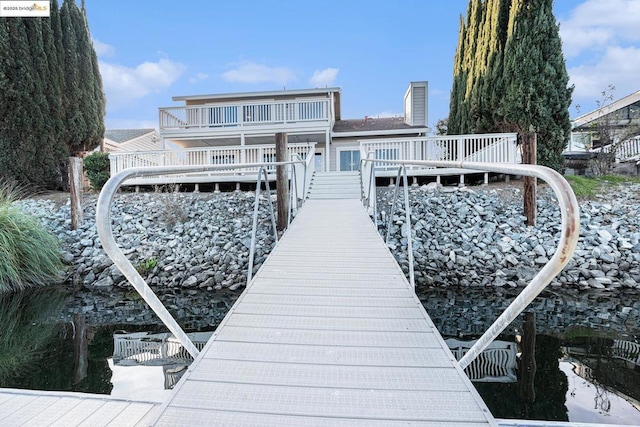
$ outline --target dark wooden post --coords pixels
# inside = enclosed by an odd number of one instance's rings
[[[82,159],[77,157],[69,157],[69,172],[70,190],[71,212],[71,228],[74,230],[81,226],[83,221],[83,210],[82,206],[83,190],[83,166]]]
[[[75,314],[73,319],[74,331],[73,341],[74,351],[74,375],[73,384],[77,384],[87,377],[88,363],[88,348],[87,329],[84,316],[82,316]]]
[[[526,217],[526,224],[529,226],[534,226],[536,222],[537,212],[537,204],[536,200],[537,196],[537,179],[534,177],[524,176],[524,213]],[[536,158],[537,154],[537,133],[522,133],[523,164],[528,164],[535,165],[537,162]]]
[[[289,192],[287,166],[277,166],[276,169],[277,206],[277,229],[280,231],[286,229],[287,225],[288,212]],[[286,133],[275,133],[276,147],[276,162],[285,162],[289,160],[287,157],[287,148],[288,142]]]
[[[535,376],[537,368],[535,357],[536,329],[535,313],[524,313],[524,320],[521,346],[522,352],[520,360],[520,379],[519,390],[520,398],[524,401],[531,402],[535,401]]]

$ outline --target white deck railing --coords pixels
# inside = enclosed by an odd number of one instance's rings
[[[110,163],[110,172],[112,176],[126,169],[142,167],[178,166],[230,165],[229,170],[217,171],[216,174],[244,174],[257,172],[258,168],[252,169],[234,170],[232,166],[242,164],[275,162],[276,158],[275,145],[271,145],[241,146],[233,146],[214,148],[201,148],[177,150],[165,150],[138,152],[114,152],[109,155]],[[310,153],[315,153],[315,143],[302,143],[300,144],[288,144],[288,159],[295,155],[305,160]],[[144,184],[144,180],[134,180],[131,184]],[[272,168],[267,170],[271,173],[276,168]]]
[[[331,117],[329,99],[314,99],[312,100],[280,101],[269,101],[257,103],[243,103],[204,105],[169,107],[163,107],[159,109],[159,125],[161,131],[207,128],[219,128],[264,125],[279,125],[291,123],[310,122],[329,122]]]
[[[447,161],[497,163],[519,163],[517,144],[517,134],[513,133],[499,134],[454,135],[450,136],[430,136],[421,138],[401,139],[386,139],[364,140],[359,141],[362,153],[366,155],[372,152],[377,160],[376,169],[397,168],[397,164],[385,163],[384,160],[433,161]],[[424,166],[416,165],[408,165],[408,169],[424,168]]]
[[[631,159],[640,157],[640,136],[634,138],[623,141],[615,145],[615,153],[616,161],[625,161]],[[603,147],[592,150],[594,152],[598,152],[602,151],[607,152],[612,152],[612,145],[608,145]]]

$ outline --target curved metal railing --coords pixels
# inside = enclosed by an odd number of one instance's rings
[[[293,161],[245,164],[235,165],[231,168],[227,165],[178,166],[156,167],[142,167],[127,169],[112,176],[104,185],[99,196],[96,209],[96,221],[97,231],[104,250],[136,290],[194,359],[200,354],[196,347],[138,272],[117,245],[112,231],[111,218],[111,206],[115,194],[124,181],[131,178],[159,175],[176,175],[188,173],[196,173],[235,169],[249,169],[258,167],[256,195],[254,205],[254,211],[252,235],[248,273],[248,285],[251,281],[253,266],[253,254],[255,247],[258,207],[263,175],[266,185],[275,240],[278,239],[267,170],[275,166],[293,166],[301,164],[305,169],[305,177],[307,165],[305,161],[297,160]],[[296,188],[296,174],[293,170],[290,185]]]
[[[405,183],[404,188],[407,234],[409,257],[410,279],[413,286],[415,286],[413,275],[413,258],[411,242],[411,225],[406,166],[419,166],[470,169],[476,171],[490,172],[537,177],[547,182],[557,197],[561,210],[561,231],[560,240],[553,256],[509,306],[477,341],[459,362],[464,370],[535,298],[563,268],[570,260],[576,247],[579,234],[580,220],[579,207],[571,186],[559,173],[547,167],[535,165],[523,165],[471,162],[383,160],[385,164],[395,164],[399,167],[398,178],[402,170]],[[362,185],[362,201],[369,207],[373,207],[374,221],[377,221],[375,173],[375,163],[378,161],[369,155],[361,161]],[[369,175],[368,182],[364,177],[364,173]]]

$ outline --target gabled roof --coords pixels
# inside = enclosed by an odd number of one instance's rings
[[[349,136],[359,134],[384,133],[386,130],[390,133],[413,133],[426,132],[430,129],[420,126],[410,126],[405,122],[403,117],[392,117],[376,118],[366,117],[362,119],[336,120],[333,129],[334,134],[348,134]]]
[[[160,137],[157,131],[152,128],[147,129],[110,129],[105,131],[104,140],[104,149],[109,152],[118,151],[150,151],[162,149],[163,145]]]
[[[577,118],[572,121],[573,128],[577,128],[594,121],[613,112],[631,105],[640,101],[640,90],[613,102]]]
[[[105,131],[104,138],[112,141],[119,144],[125,143],[132,140],[140,137],[155,131],[152,127],[147,129],[109,129]]]

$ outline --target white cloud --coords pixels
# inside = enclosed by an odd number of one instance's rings
[[[124,105],[133,100],[142,98],[149,94],[158,92],[172,85],[185,71],[185,65],[166,59],[161,59],[157,62],[145,62],[133,68],[101,61],[99,63],[104,88],[107,100],[108,109],[117,108]]]
[[[102,42],[96,39],[92,39],[94,49],[96,52],[97,56],[101,57],[108,56],[112,56],[115,52],[115,48],[111,45]]]
[[[312,86],[319,87],[324,87],[331,86],[335,83],[339,70],[338,68],[327,68],[323,70],[316,70],[313,74],[309,81]]]
[[[292,69],[285,67],[271,67],[261,64],[250,62],[245,62],[230,70],[223,73],[222,77],[227,81],[235,83],[246,83],[253,84],[270,82],[280,85],[284,85],[297,79],[296,73]]]
[[[597,63],[590,65],[580,65],[568,69],[571,81],[575,86],[573,97],[578,100],[583,99],[594,102],[600,98],[599,94],[610,85],[616,86],[615,98],[619,98],[639,90],[637,75],[640,65],[640,47],[625,47],[613,46],[606,49],[604,54]]]
[[[196,83],[205,80],[209,77],[207,74],[200,72],[196,74],[196,75],[189,78],[189,83]]]
[[[640,33],[637,26],[640,21],[640,0],[587,0],[572,11],[570,19],[560,22],[560,32],[563,42],[563,51],[567,57],[577,56],[583,51],[606,47],[615,44],[621,44],[640,41]]]
[[[585,0],[572,10],[568,19],[560,22],[560,33],[563,43],[563,52],[567,60],[570,83],[575,85],[573,96],[573,104],[581,104],[580,113],[585,113],[596,107],[596,101],[602,101],[602,91],[612,85],[616,87],[614,97],[619,98],[639,90],[637,74],[640,64],[640,33],[637,29],[640,21],[640,0]]]

